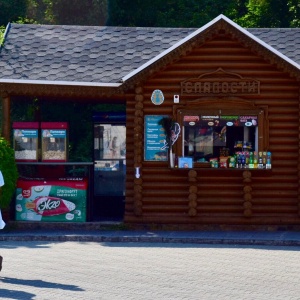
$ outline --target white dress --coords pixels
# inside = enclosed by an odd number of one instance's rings
[[[2,218],[1,209],[0,210],[0,229],[3,229],[5,226],[6,225]],[[4,181],[3,176],[1,170],[0,172],[0,188],[4,185]]]

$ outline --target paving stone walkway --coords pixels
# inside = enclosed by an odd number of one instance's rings
[[[186,300],[217,300],[266,299],[279,300],[286,299],[293,300],[300,299],[300,246],[294,246],[209,244],[175,242],[124,242],[56,241],[47,241],[35,239],[30,241],[18,240],[0,240],[0,254],[4,257],[3,268],[0,274],[0,299],[43,299],[126,300]]]

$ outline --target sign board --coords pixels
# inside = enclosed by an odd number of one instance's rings
[[[164,147],[165,143],[165,139],[166,137],[165,132],[162,126],[158,124],[161,119],[168,116],[158,115],[149,115],[145,117],[145,135],[144,144],[144,159],[148,161],[168,161],[168,149]]]

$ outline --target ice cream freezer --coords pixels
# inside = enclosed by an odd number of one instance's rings
[[[79,178],[62,178],[55,180],[35,180],[19,179],[17,183],[15,207],[16,217],[16,221],[31,221],[54,222],[86,222],[87,206],[87,196],[88,180],[85,178]]]

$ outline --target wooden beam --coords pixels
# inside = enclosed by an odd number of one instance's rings
[[[3,93],[2,96],[2,136],[10,143],[11,128],[10,115],[10,111],[11,101],[10,97],[7,93]]]

